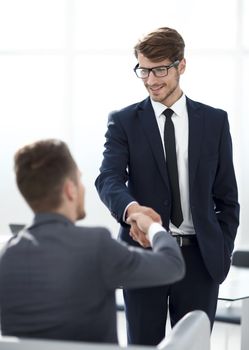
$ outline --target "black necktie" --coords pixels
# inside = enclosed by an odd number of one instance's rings
[[[168,108],[163,113],[165,116],[164,138],[166,157],[166,162],[169,179],[171,190],[172,197],[171,216],[171,221],[176,227],[180,226],[183,220],[183,216],[181,206],[179,185],[178,176],[177,160],[176,155],[175,136],[174,125],[171,118],[174,112]]]

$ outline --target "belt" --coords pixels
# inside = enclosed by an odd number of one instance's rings
[[[172,235],[176,240],[179,246],[181,247],[186,246],[195,245],[197,244],[197,240],[195,235]]]

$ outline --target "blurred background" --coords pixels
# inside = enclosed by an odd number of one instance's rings
[[[236,242],[237,246],[249,246],[249,237],[247,230],[249,223],[249,187],[247,183],[249,176],[249,143],[248,139],[249,119],[249,96],[248,92],[249,72],[249,2],[245,0],[157,0],[151,1],[138,0],[0,0],[0,199],[0,233],[9,232],[8,224],[12,222],[19,223],[29,223],[32,217],[31,212],[19,194],[15,184],[13,168],[13,155],[17,149],[27,143],[43,138],[59,138],[67,142],[83,173],[83,181],[87,189],[86,196],[87,217],[83,223],[87,225],[106,225],[115,237],[118,231],[118,225],[101,202],[94,187],[94,180],[98,174],[102,156],[108,113],[143,99],[147,96],[145,89],[133,72],[136,60],[133,54],[133,47],[139,38],[148,32],[162,26],[168,26],[177,29],[185,40],[187,68],[181,82],[182,87],[187,96],[193,99],[228,111],[234,150],[234,159],[239,189],[239,198],[241,205],[241,222]]]

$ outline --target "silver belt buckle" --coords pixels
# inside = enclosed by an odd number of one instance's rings
[[[179,242],[179,246],[182,247],[183,245],[183,238],[181,235],[179,238],[178,236]]]
[[[183,236],[177,235],[172,234],[172,232],[170,232],[173,238],[174,237],[175,238],[179,246],[182,247],[183,245]]]

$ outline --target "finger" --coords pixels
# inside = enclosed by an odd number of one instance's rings
[[[140,231],[138,237],[137,235],[137,240],[139,241],[141,245],[145,247],[150,246],[150,242],[144,234],[144,233]]]
[[[130,233],[133,238],[135,238],[139,236],[139,230],[137,224],[134,222],[133,222],[130,229]]]
[[[151,246],[150,242],[147,240],[138,240],[139,244],[145,248],[147,248]]]
[[[149,216],[155,221],[159,222],[161,221],[161,217],[160,216],[156,211],[149,207],[144,207],[144,214],[148,215]]]

